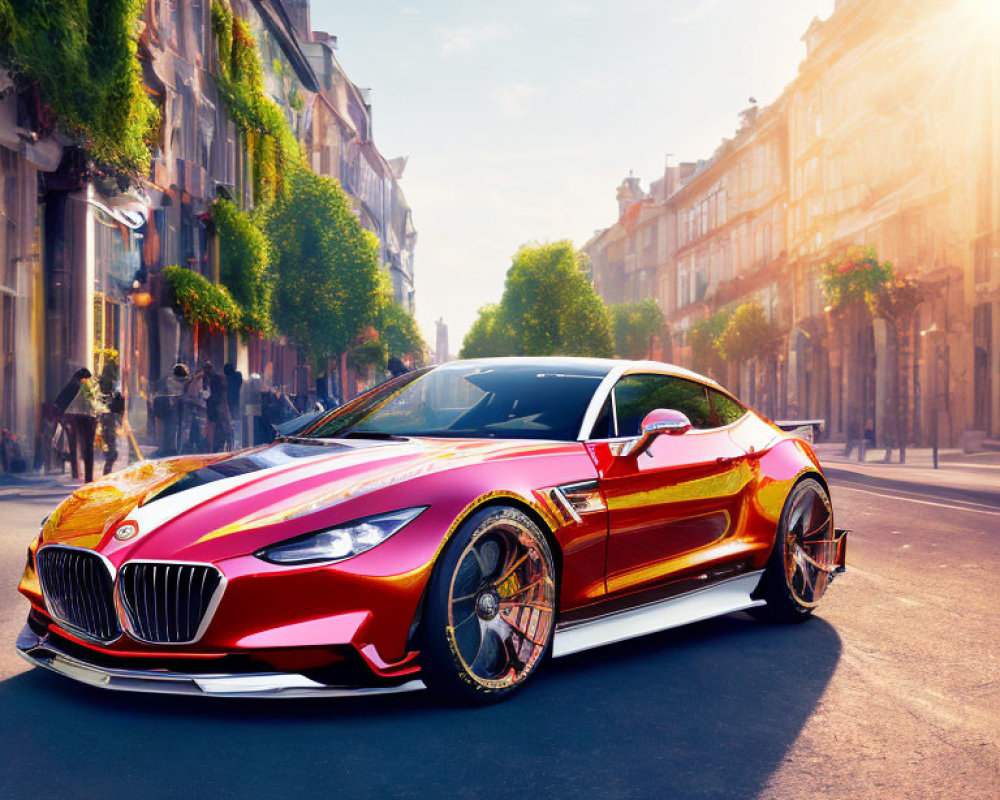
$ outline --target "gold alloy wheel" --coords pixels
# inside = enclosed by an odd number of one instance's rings
[[[555,588],[551,555],[538,534],[515,519],[491,520],[475,534],[459,558],[449,589],[447,636],[469,679],[486,689],[502,689],[515,685],[528,677],[541,659],[551,638],[554,621]]]
[[[784,539],[784,569],[787,586],[797,602],[805,608],[814,608],[823,596],[829,583],[830,575],[836,570],[837,542],[834,536],[832,508],[828,497],[818,486],[810,484],[802,489],[794,499],[788,514]]]

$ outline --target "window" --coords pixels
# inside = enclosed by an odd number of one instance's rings
[[[614,392],[618,436],[639,436],[642,421],[648,413],[656,409],[671,409],[683,412],[697,430],[720,426],[713,418],[706,387],[695,382],[669,375],[640,375],[625,376],[615,385]]]
[[[713,421],[719,426],[729,425],[737,421],[746,414],[746,409],[740,403],[719,391],[709,388],[707,390],[711,406]]]
[[[613,438],[615,435],[611,410],[611,398],[609,397],[604,403],[591,431],[590,439],[602,439]]]

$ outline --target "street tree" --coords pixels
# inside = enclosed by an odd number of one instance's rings
[[[774,417],[776,403],[775,391],[777,380],[775,359],[780,348],[781,338],[780,330],[767,316],[762,306],[754,301],[740,305],[729,318],[725,328],[716,340],[716,349],[725,360],[732,364],[755,363],[756,385],[752,387],[754,401],[758,397],[765,398],[764,406],[770,415]]]
[[[476,319],[465,337],[459,354],[461,358],[480,358],[497,356],[512,355],[515,351],[513,336],[501,314],[499,304],[489,304],[480,308]]]
[[[363,229],[351,209],[348,199],[336,181],[303,168],[289,170],[286,192],[278,195],[269,211],[266,230],[272,244],[272,263],[276,280],[274,316],[278,329],[304,348],[317,373],[322,375],[329,357],[342,355],[362,331],[376,321],[381,301],[377,240],[373,234]]]
[[[923,282],[909,276],[894,276],[869,294],[866,299],[872,313],[886,322],[888,332],[896,347],[897,359],[897,368],[892,392],[895,398],[894,407],[895,413],[889,415],[896,423],[896,440],[899,451],[899,463],[906,463],[906,443],[911,434],[912,400],[909,389],[912,377],[914,353],[913,328],[917,309],[929,295],[929,287]],[[887,448],[886,457],[887,461],[891,451]]]
[[[378,332],[380,341],[384,343],[387,357],[411,358],[415,364],[422,364],[425,356],[426,345],[413,316],[391,297],[384,298],[375,326]]]
[[[658,303],[653,298],[648,298],[639,303],[622,303],[610,305],[608,309],[611,319],[615,353],[620,357],[631,359],[649,358],[655,337],[665,335],[666,327],[663,315]]]
[[[692,368],[696,371],[722,380],[725,369],[725,365],[717,347],[717,343],[719,338],[725,330],[730,317],[729,309],[722,309],[704,318],[700,319],[693,324],[688,334],[688,339],[691,350]]]
[[[581,267],[580,256],[568,240],[554,243],[521,247],[508,271],[499,315],[512,332],[515,355],[558,355],[610,357],[614,351],[608,311]]]
[[[863,450],[863,430],[869,404],[868,388],[871,383],[870,365],[872,356],[870,338],[867,332],[872,323],[872,311],[869,299],[893,278],[893,268],[890,262],[879,262],[875,248],[854,246],[846,249],[824,265],[823,287],[832,321],[842,337],[841,347],[851,354],[847,399],[847,425],[848,447],[852,441],[859,441],[859,458]]]

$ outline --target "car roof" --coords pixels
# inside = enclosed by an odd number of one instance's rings
[[[704,383],[722,389],[713,379],[679,366],[658,361],[577,357],[567,356],[509,356],[459,360],[448,362],[439,367],[456,367],[460,365],[488,365],[535,366],[543,369],[576,368],[597,375],[608,375],[614,371],[619,375],[639,372],[651,372],[674,375]]]

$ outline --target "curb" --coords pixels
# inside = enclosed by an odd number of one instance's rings
[[[823,464],[823,472],[827,477],[840,480],[857,485],[914,493],[930,496],[936,499],[954,500],[986,505],[1000,509],[1000,491],[959,488],[937,484],[923,483],[868,475],[833,465]]]

